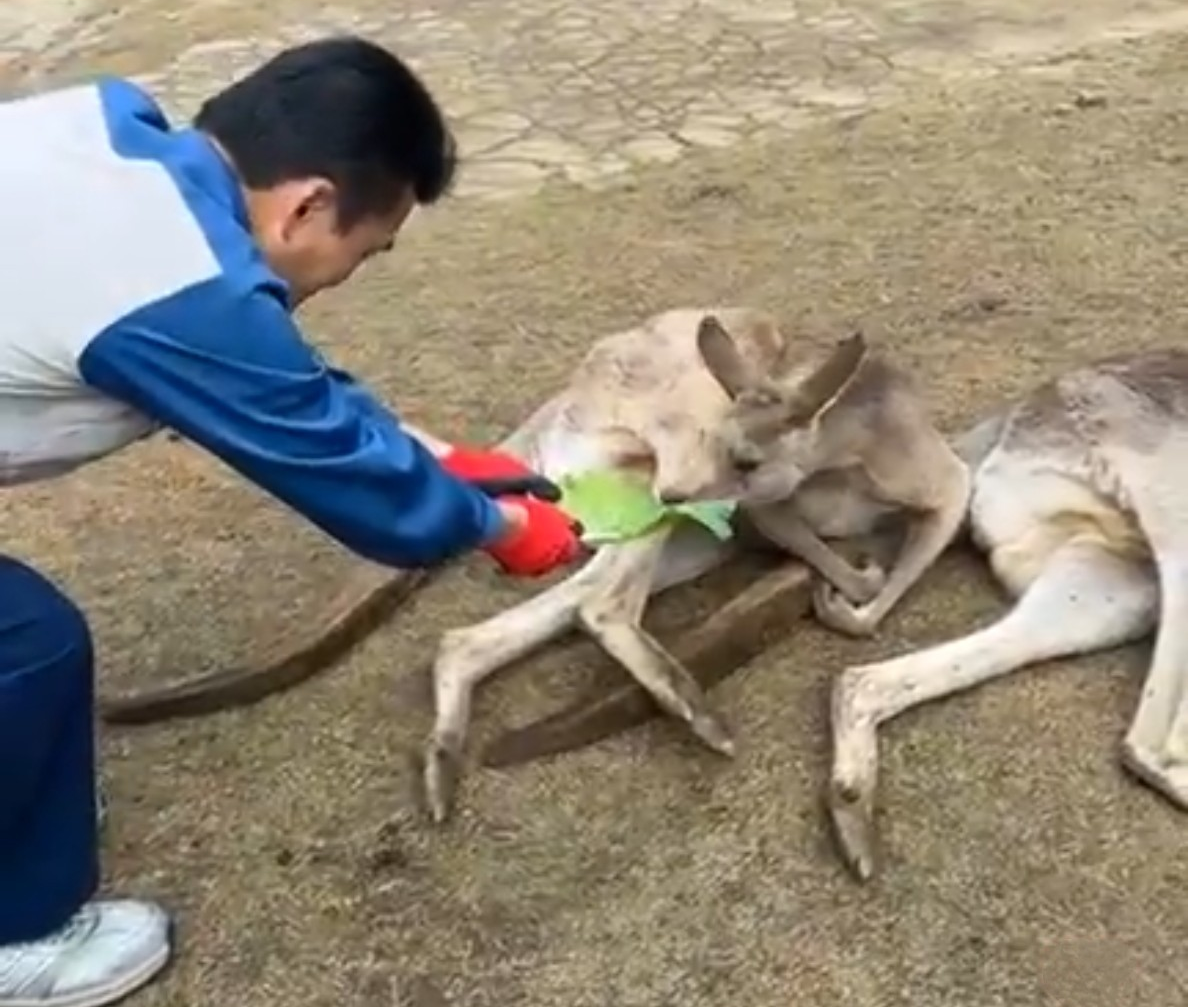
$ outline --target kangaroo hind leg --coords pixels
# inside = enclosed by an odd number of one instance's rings
[[[836,680],[832,700],[833,764],[829,796],[830,813],[844,860],[858,879],[867,880],[875,873],[877,840],[873,819],[878,770],[878,726],[908,710],[1046,660],[1105,649],[1141,638],[1151,631],[1157,612],[1158,588],[1148,564],[1112,553],[1095,540],[1075,538],[1060,546],[1045,562],[1012,609],[994,623],[967,636],[896,658],[848,669]]]

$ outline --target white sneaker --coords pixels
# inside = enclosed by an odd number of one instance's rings
[[[143,986],[165,966],[170,956],[170,922],[164,911],[153,904],[133,901],[98,901],[86,904],[63,929],[39,941],[0,947],[0,1007],[106,1007]]]

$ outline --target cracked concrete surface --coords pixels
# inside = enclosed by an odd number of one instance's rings
[[[279,8],[214,0],[174,8],[153,0],[136,0],[114,9],[91,0],[10,0],[0,11],[0,85],[27,87],[104,71],[130,75],[154,90],[174,114],[188,116],[208,92],[285,45],[333,31],[360,31],[393,46],[425,75],[455,120],[466,160],[458,195],[488,199],[531,194],[555,179],[595,189],[624,181],[635,165],[672,162],[694,147],[723,148],[788,132],[822,116],[854,115],[892,99],[922,75],[988,73],[1025,61],[1036,62],[1100,38],[1139,35],[1188,24],[1188,8],[1168,0],[1090,0],[1074,5],[1037,5],[1020,0],[851,0],[847,2],[767,0],[604,0],[586,5],[549,0],[494,4],[480,0],[442,0],[418,5],[362,0],[331,5],[297,0]]]

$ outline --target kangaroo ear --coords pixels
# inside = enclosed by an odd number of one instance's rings
[[[745,391],[756,388],[760,383],[760,377],[741,355],[734,340],[715,315],[706,315],[700,323],[697,334],[697,342],[700,355],[708,370],[731,398],[736,398]]]
[[[834,403],[854,377],[867,355],[868,348],[862,333],[858,331],[836,345],[822,364],[806,377],[797,382],[784,392],[789,422],[804,425],[824,412]]]

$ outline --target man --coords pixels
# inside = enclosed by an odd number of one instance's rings
[[[529,474],[513,458],[451,445],[410,430],[349,375],[327,365],[303,340],[290,314],[308,296],[345,281],[362,262],[387,249],[415,204],[432,204],[448,189],[454,169],[453,141],[432,96],[397,58],[366,41],[342,37],[288,50],[205,103],[192,129],[172,130],[157,104],[137,87],[117,79],[0,104],[0,184],[5,240],[0,265],[0,482],[11,484],[66,472],[167,426],[211,452],[353,550],[373,560],[405,567],[434,565],[473,549],[483,549],[513,575],[537,576],[578,557],[575,529],[560,511],[528,496],[493,501],[464,480]],[[86,620],[54,584],[16,559],[0,559],[0,1007],[96,1007],[119,998],[151,979],[170,957],[169,920],[160,908],[136,901],[94,901],[98,878],[93,741],[93,657]]]

